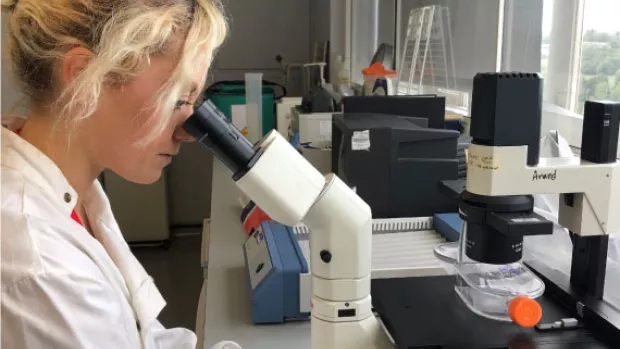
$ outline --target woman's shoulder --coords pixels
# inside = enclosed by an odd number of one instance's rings
[[[84,239],[74,238],[79,234],[84,233],[71,221],[50,219],[21,210],[18,204],[10,205],[4,202],[4,187],[3,192],[3,200],[0,212],[1,216],[0,221],[1,227],[0,242],[1,250],[0,259],[1,283],[3,291],[29,279],[33,280],[42,275],[65,277],[69,275],[80,275],[105,280],[102,276],[99,269],[87,252],[91,247],[84,243]]]
[[[27,279],[33,277],[43,270],[37,250],[37,248],[29,218],[22,212],[7,204],[5,200],[5,189],[3,186],[2,191],[1,226],[0,245],[1,245],[0,264],[2,288],[3,291],[17,283]]]

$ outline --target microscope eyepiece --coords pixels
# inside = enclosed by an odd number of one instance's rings
[[[200,143],[209,149],[235,174],[245,171],[256,152],[252,144],[210,100],[206,100],[201,106],[197,108],[193,115],[184,122],[183,128]]]

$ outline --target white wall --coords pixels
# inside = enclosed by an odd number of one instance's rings
[[[307,63],[311,53],[311,34],[324,35],[319,28],[311,31],[311,11],[310,0],[225,0],[224,4],[230,19],[230,32],[223,46],[216,56],[211,77],[212,81],[231,80],[242,80],[246,72],[262,72],[264,79],[280,83],[283,83],[283,75],[279,65],[275,59],[278,54],[282,56],[285,62],[296,63]],[[301,75],[296,74],[289,85],[290,94],[297,95],[301,94]]]
[[[505,26],[503,40],[504,38],[501,70],[506,71],[516,71],[537,72],[541,72],[541,55],[542,33],[543,9],[543,0],[507,0],[505,4],[506,11],[504,20]]]
[[[310,0],[310,46],[317,42],[330,40],[330,28],[331,24],[330,21],[331,5],[330,0]]]
[[[347,35],[348,32],[347,27],[346,0],[330,0],[330,14],[329,19],[330,37],[330,62],[333,67],[336,61],[337,56],[347,57],[349,53],[347,51],[348,47],[347,40],[348,42]],[[331,80],[334,81],[337,79],[337,72],[333,68],[330,72]]]
[[[353,82],[359,83],[363,83],[363,76],[361,70],[367,67],[378,45],[378,33],[375,27],[378,22],[378,0],[353,0],[351,12],[352,29],[351,36],[351,78]]]
[[[378,23],[379,27],[378,34],[378,44],[385,43],[395,45],[396,25],[396,0],[379,0],[379,10]]]
[[[351,57],[352,55],[351,70],[352,80],[357,83],[363,83],[363,75],[360,70],[368,67],[373,56],[380,44],[384,43],[395,45],[396,21],[396,0],[352,0],[351,19],[352,23],[351,44]]]
[[[313,57],[314,45],[317,43],[329,42],[330,38],[330,6],[330,0],[310,0],[310,35],[309,39],[310,51],[310,56]],[[328,65],[325,69],[325,73],[328,83],[331,78],[330,66]],[[327,54],[328,62],[331,62],[330,49]]]

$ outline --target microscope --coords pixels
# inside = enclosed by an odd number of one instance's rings
[[[520,73],[481,73],[474,78],[473,87],[470,134],[473,139],[469,148],[466,183],[453,181],[445,184],[459,194],[459,213],[464,222],[461,250],[468,259],[489,265],[504,265],[522,261],[524,236],[552,234],[553,223],[533,212],[533,194],[560,194],[558,224],[569,230],[573,245],[570,277],[552,269],[540,261],[524,261],[530,270],[544,283],[544,299],[553,299],[599,338],[620,342],[620,310],[603,301],[609,235],[620,231],[620,163],[616,158],[620,120],[620,103],[586,101],[584,115],[580,158],[539,158],[542,105],[542,80],[538,74]],[[472,301],[464,300],[471,309]]]
[[[206,100],[184,124],[185,130],[205,146],[232,171],[234,181],[240,190],[251,199],[274,220],[285,225],[292,226],[303,221],[310,229],[310,266],[312,277],[311,320],[311,349],[376,349],[393,348],[391,343],[373,312],[370,292],[371,272],[372,216],[370,207],[348,186],[334,174],[323,175],[310,164],[306,159],[274,129],[254,145],[247,140],[216,107],[211,101]]]

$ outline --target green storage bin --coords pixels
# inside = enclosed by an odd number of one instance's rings
[[[205,99],[210,99],[225,115],[230,120],[232,120],[232,105],[246,105],[245,86],[245,81],[223,81],[214,84],[207,89],[204,95]],[[281,85],[263,80],[262,95],[262,136],[276,128],[276,101],[280,99],[286,95],[286,89]],[[277,97],[275,91],[275,87],[281,88],[283,93]]]

